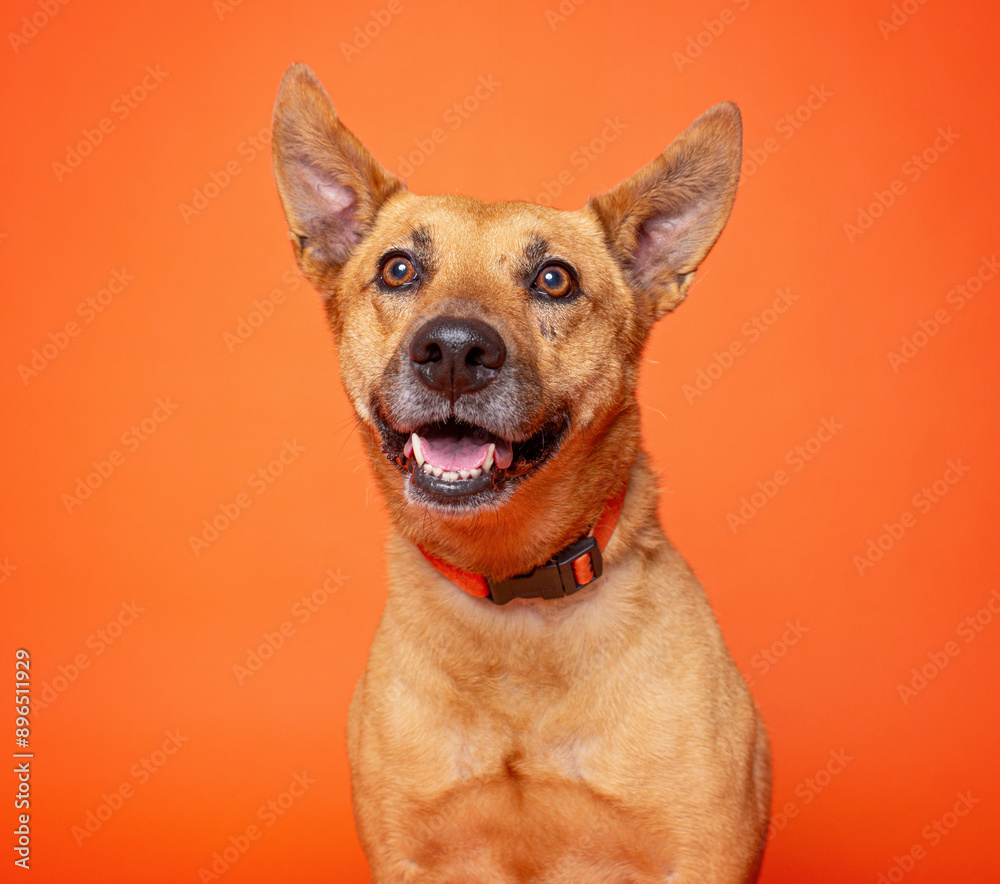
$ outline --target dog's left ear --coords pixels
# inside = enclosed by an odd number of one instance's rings
[[[272,129],[272,164],[279,195],[285,212],[296,257],[303,273],[315,281],[329,269],[341,266],[369,227],[383,204],[394,194],[405,189],[401,181],[383,169],[359,141],[340,121],[324,89],[310,68],[303,64],[294,64],[286,71],[282,80],[274,109]]]
[[[592,198],[589,204],[603,225],[614,250],[628,271],[634,286],[651,298],[653,313],[658,318],[677,307],[684,298],[697,269],[718,238],[728,218],[735,196],[740,172],[742,132],[740,113],[735,104],[727,102],[713,106],[680,135],[659,157],[611,191]]]

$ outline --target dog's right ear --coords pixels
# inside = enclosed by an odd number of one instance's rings
[[[272,166],[299,267],[307,277],[315,280],[344,263],[373,221],[382,205],[395,193],[405,189],[402,182],[382,168],[357,139],[340,121],[324,89],[310,68],[303,64],[294,64],[284,73],[273,113],[272,136]]]
[[[693,282],[695,270],[708,254],[727,221],[735,197],[740,172],[742,130],[739,110],[733,103],[724,102],[709,109],[652,162],[611,191],[592,198],[589,204],[604,226],[610,244],[626,268],[634,286],[647,298],[655,317],[659,318],[679,305]]]

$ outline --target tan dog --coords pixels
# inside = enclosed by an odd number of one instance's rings
[[[295,64],[283,78],[272,123],[274,169],[299,267],[323,295],[338,349],[343,383],[364,429],[375,475],[392,514],[389,598],[349,714],[348,735],[357,826],[376,884],[537,882],[575,884],[747,882],[757,878],[770,804],[767,736],[743,680],[730,657],[702,589],[658,525],[655,480],[640,447],[636,385],[640,356],[652,322],[679,305],[729,216],[741,160],[741,119],[734,104],[719,104],[703,115],[659,157],[621,185],[572,213],[521,202],[486,203],[460,196],[415,196],[376,162],[339,119],[312,71]]]

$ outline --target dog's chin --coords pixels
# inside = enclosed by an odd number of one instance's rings
[[[374,411],[374,423],[381,440],[382,453],[399,473],[407,502],[412,505],[460,515],[502,507],[521,484],[527,481],[557,453],[569,425],[569,419],[563,415],[550,416],[539,429],[523,439],[508,439],[486,428],[453,419],[419,426],[399,428],[379,410]]]

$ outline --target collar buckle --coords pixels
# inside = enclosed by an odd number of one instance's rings
[[[514,598],[560,598],[574,594],[581,588],[601,576],[603,572],[603,561],[600,547],[595,537],[588,535],[567,546],[547,562],[528,573],[499,581],[488,580],[490,601],[502,606]],[[589,556],[590,576],[584,583],[579,582],[574,563]]]

